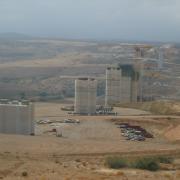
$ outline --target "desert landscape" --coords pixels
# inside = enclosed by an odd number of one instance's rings
[[[19,98],[26,97],[33,100],[62,100],[70,97],[74,97],[74,79],[68,77],[88,76],[93,77],[99,77],[98,90],[98,96],[105,96],[104,86],[105,88],[105,70],[109,65],[121,63],[122,64],[135,63],[135,49],[136,45],[144,46],[149,48],[144,53],[147,58],[157,58],[157,54],[156,50],[160,45],[163,49],[164,56],[163,71],[155,71],[147,70],[144,74],[144,90],[145,96],[152,96],[156,98],[160,98],[179,99],[179,93],[180,75],[179,70],[180,64],[179,59],[180,49],[178,43],[170,44],[161,44],[153,43],[149,44],[128,42],[124,43],[119,42],[93,41],[86,41],[37,38],[21,38],[19,36],[16,38],[1,38],[0,45],[0,92],[2,98]]]
[[[76,0],[55,0],[51,1],[41,0],[0,0],[0,134],[0,180],[180,180],[180,35],[180,0],[138,0],[96,0],[92,1]]]
[[[155,101],[118,104],[114,107],[115,115],[86,116],[74,115],[61,109],[64,107],[74,105],[74,81],[76,77],[88,76],[98,78],[97,95],[97,101],[98,105],[104,105],[105,89],[105,71],[107,67],[113,64],[119,64],[133,63],[136,43],[106,42],[85,41],[37,38],[18,38],[13,39],[2,39],[0,42],[0,90],[1,98],[16,99],[28,99],[35,103],[35,136],[14,135],[0,134],[0,179],[7,180],[18,180],[23,179],[36,180],[82,179],[111,179],[134,180],[155,179],[160,180],[169,179],[176,180],[180,179],[180,105],[179,101],[180,97],[179,85],[180,80],[179,67],[180,63],[178,58],[180,53],[180,49],[178,44],[160,44],[164,48],[165,59],[164,64],[164,69],[153,74],[148,69],[144,76],[144,96],[151,95]],[[142,157],[161,157],[166,158],[172,158],[174,162],[168,163],[160,163],[160,170],[154,172],[131,167],[126,167],[119,169],[110,168],[107,164],[107,158],[111,157],[124,158],[129,162]],[[141,141],[133,140],[128,140],[123,136],[122,129],[118,126],[123,123],[141,127],[154,137],[152,138],[146,138]],[[159,44],[151,44],[151,51],[146,51],[146,56],[150,58],[155,58],[157,54],[152,50],[158,48]],[[64,119],[75,119],[79,123],[66,123]]]

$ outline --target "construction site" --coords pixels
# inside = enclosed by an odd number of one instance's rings
[[[35,136],[29,136],[0,134],[0,144],[1,146],[0,163],[4,165],[0,167],[0,176],[4,179],[13,179],[23,178],[23,172],[28,173],[26,179],[33,179],[37,178],[42,179],[55,179],[59,176],[76,179],[99,179],[103,178],[122,179],[126,177],[131,180],[135,178],[142,179],[150,179],[155,178],[159,179],[173,177],[179,178],[179,160],[180,146],[179,142],[180,138],[179,133],[179,116],[171,115],[153,115],[151,112],[128,108],[115,107],[113,111],[117,112],[117,116],[97,115],[90,116],[84,115],[67,115],[67,111],[62,111],[61,107],[70,105],[69,104],[51,103],[42,103],[35,103]],[[162,165],[162,170],[155,172],[131,169],[110,170],[105,164],[105,159],[110,156],[118,156],[122,157],[133,158],[152,156],[162,156],[175,158],[175,162],[166,166],[166,170]]]
[[[158,83],[165,83],[164,77],[168,72],[168,68],[163,56],[164,49],[158,46],[156,47],[144,44],[128,44],[122,45],[114,45],[111,50],[124,48],[123,52],[127,51],[128,56],[123,57],[123,61],[119,61],[120,57],[119,50],[108,63],[93,66],[91,63],[86,66],[81,64],[78,68],[85,68],[85,72],[76,69],[76,73],[56,74],[56,78],[52,77],[54,72],[51,72],[51,83],[67,82],[63,88],[63,93],[69,92],[73,91],[73,96],[58,99],[48,100],[47,96],[49,92],[40,94],[41,98],[37,100],[32,94],[25,94],[21,93],[21,97],[32,97],[32,102],[21,100],[15,101],[4,99],[0,99],[0,165],[0,179],[6,180],[33,179],[41,180],[75,179],[80,180],[89,179],[107,179],[150,180],[154,179],[161,180],[171,179],[178,180],[180,175],[180,104],[178,100],[173,99],[179,95],[167,96],[161,92],[161,97],[154,89]],[[158,171],[154,172],[131,167],[127,167],[116,169],[108,167],[105,160],[110,157],[122,157],[132,161],[141,157],[155,157],[174,158],[173,162],[168,164],[164,163],[160,163]],[[42,81],[39,86],[39,90],[43,86],[47,88],[46,83],[49,82],[41,73],[39,79],[34,79],[30,82],[36,82]],[[151,52],[158,54],[157,58],[148,57]],[[54,85],[52,90],[53,94],[57,90]],[[22,65],[26,69],[28,65],[23,62]],[[12,64],[7,64],[7,67],[12,66]],[[99,74],[94,73],[94,71],[99,72]],[[73,68],[77,68],[75,64]],[[98,67],[96,71],[95,66]]]

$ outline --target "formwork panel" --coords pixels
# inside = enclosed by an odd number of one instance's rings
[[[33,107],[32,103],[25,105],[21,103],[14,104],[10,102],[6,103],[7,104],[0,103],[0,133],[16,134],[20,134],[29,135],[33,133],[34,133],[34,110],[31,108]]]
[[[122,83],[121,84],[122,90],[121,103],[127,103],[131,102],[131,78],[129,77],[122,77]]]
[[[77,79],[75,82],[75,113],[80,114],[95,114],[96,112],[96,101],[97,85],[97,81],[94,79],[88,78],[86,79]]]
[[[118,68],[107,68],[106,73],[106,88],[105,105],[107,106],[115,104],[115,103],[119,103],[121,96],[121,89],[120,85],[121,83],[121,70]]]

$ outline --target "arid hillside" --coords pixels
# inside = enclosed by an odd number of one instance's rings
[[[75,41],[55,39],[42,39],[38,38],[12,39],[4,39],[0,40],[0,90],[1,98],[21,98],[26,97],[36,99],[44,100],[63,99],[67,97],[74,97],[74,81],[66,76],[98,76],[102,78],[99,82],[98,89],[98,95],[104,96],[105,79],[105,70],[108,65],[120,63],[134,63],[133,57],[135,53],[134,44],[123,43],[119,42],[103,42]],[[163,96],[171,98],[179,98],[180,94],[179,89],[180,80],[179,65],[180,63],[179,58],[180,50],[179,46],[172,45],[170,46],[164,47],[165,60],[164,71],[156,74],[156,76],[148,77],[150,84],[145,84],[144,89],[148,95],[150,93],[154,96],[163,98]],[[145,53],[147,57],[156,58],[157,55],[150,52]],[[154,47],[160,46],[155,44]]]
[[[128,107],[135,108],[143,110],[148,111],[154,114],[165,115],[180,115],[180,103],[179,101],[173,102],[175,101],[156,101],[152,102],[135,103],[127,104],[120,104],[116,106],[124,107]]]

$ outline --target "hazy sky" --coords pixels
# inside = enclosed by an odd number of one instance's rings
[[[179,41],[180,43],[180,0],[0,0],[0,32],[15,32],[38,36],[56,36],[64,38],[74,38],[111,39],[134,40]]]

